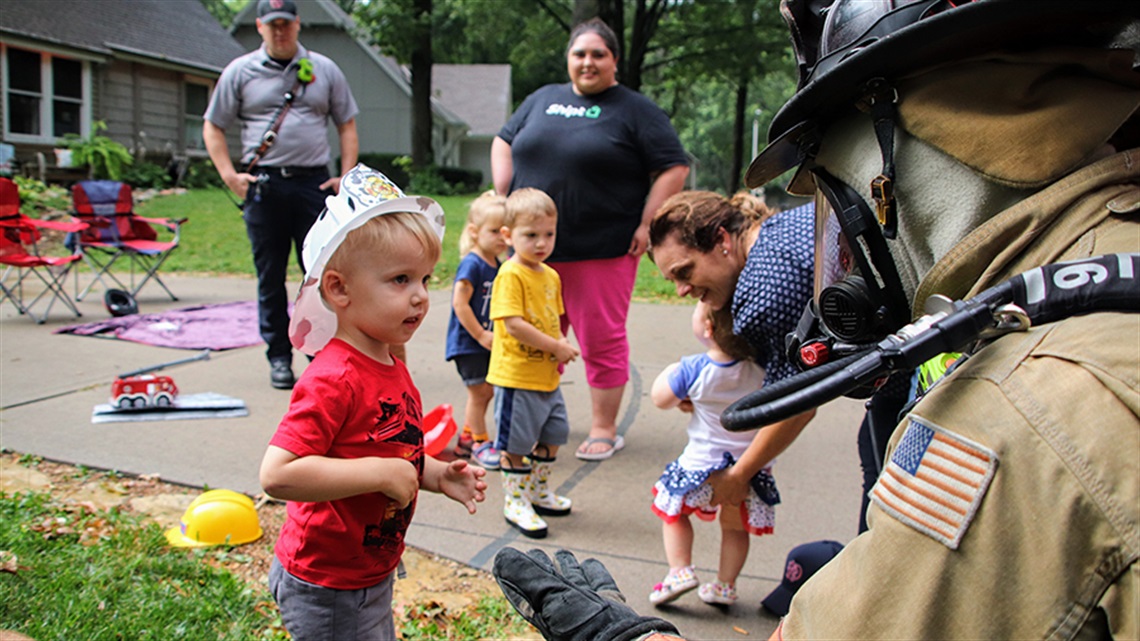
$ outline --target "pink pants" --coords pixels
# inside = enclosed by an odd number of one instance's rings
[[[572,328],[580,348],[588,382],[591,388],[604,389],[624,386],[629,378],[629,348],[626,325],[639,259],[629,255],[615,258],[553,263],[549,264],[561,275],[565,313],[562,325],[563,335],[567,334],[568,326]]]

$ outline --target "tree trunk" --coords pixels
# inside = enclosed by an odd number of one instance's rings
[[[729,194],[734,193],[740,188],[743,170],[744,146],[744,133],[746,126],[745,113],[747,104],[748,78],[738,78],[736,94],[733,135],[733,154],[730,175]]]
[[[413,122],[412,127],[412,168],[421,169],[428,167],[433,162],[431,94],[433,56],[432,52],[431,19],[433,8],[433,0],[414,0],[415,24],[414,44],[411,57]]]
[[[624,73],[623,84],[636,91],[640,91],[640,87],[642,83],[642,72],[649,46],[653,40],[662,17],[668,9],[669,5],[665,0],[637,0],[633,24],[624,63],[620,70]]]
[[[583,22],[601,14],[601,6],[602,0],[575,0],[572,13],[571,28]]]

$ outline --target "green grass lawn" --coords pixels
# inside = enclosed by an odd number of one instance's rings
[[[170,548],[159,525],[138,514],[117,508],[99,509],[88,504],[59,500],[46,492],[0,492],[0,625],[0,629],[14,630],[41,641],[52,639],[115,640],[284,640],[288,638],[270,594],[265,588],[255,588],[220,566],[226,559],[243,563],[241,548],[218,547],[193,550]],[[519,637],[531,629],[502,596],[486,596],[462,609],[445,609],[432,599],[414,603],[398,620],[403,640],[426,641]]]
[[[163,267],[163,271],[203,274],[255,275],[250,248],[240,213],[221,189],[204,189],[153,198],[139,205],[136,210],[143,216],[189,219],[182,229],[181,246],[171,256]],[[478,194],[460,196],[433,196],[446,212],[446,229],[442,257],[433,277],[433,288],[450,288],[459,261],[458,237],[465,223],[468,205]],[[635,300],[648,301],[678,302],[673,286],[662,278],[647,255],[640,263],[634,294]],[[301,273],[294,260],[290,276],[300,280]]]
[[[175,639],[285,639],[276,611],[267,593],[254,591],[231,573],[210,566],[197,557],[216,552],[194,553],[168,548],[160,526],[119,510],[99,511],[57,501],[46,493],[0,493],[0,548],[9,571],[0,582],[0,628],[19,630],[35,639],[152,639],[165,641]]]

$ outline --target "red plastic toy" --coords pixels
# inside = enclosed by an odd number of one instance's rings
[[[425,415],[423,419],[424,445],[425,453],[433,457],[438,455],[445,449],[458,429],[453,417],[453,407],[449,404],[441,404]]]
[[[178,394],[178,389],[173,380],[167,376],[148,374],[116,378],[111,387],[111,404],[115,407],[125,410],[172,406]]]
[[[178,395],[178,388],[171,377],[150,373],[175,365],[202,360],[209,360],[210,350],[204,350],[195,356],[135,370],[118,375],[111,387],[110,403],[112,407],[121,410],[134,410],[172,407]]]

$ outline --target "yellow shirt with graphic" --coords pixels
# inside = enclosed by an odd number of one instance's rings
[[[560,382],[558,363],[554,355],[522,343],[507,332],[503,319],[519,316],[539,330],[557,340],[562,338],[560,318],[564,311],[561,293],[561,280],[556,271],[543,263],[541,271],[533,270],[509,259],[500,268],[492,288],[490,317],[494,323],[494,336],[487,382],[497,386],[546,392],[556,390]]]

